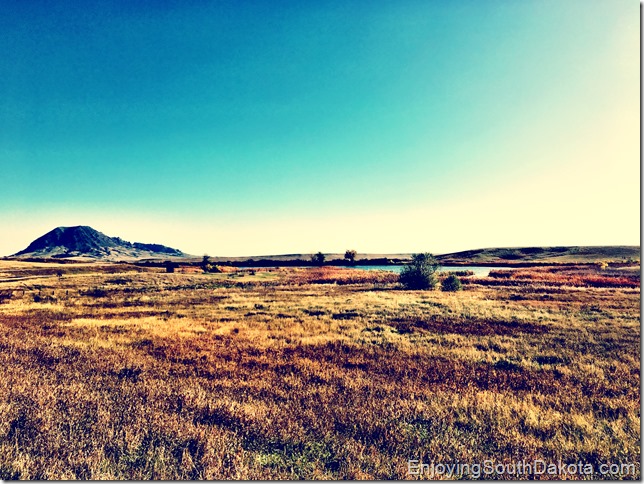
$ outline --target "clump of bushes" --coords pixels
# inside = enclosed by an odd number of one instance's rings
[[[475,274],[474,271],[470,270],[462,270],[458,271],[450,271],[449,274],[452,274],[456,276],[463,277],[473,276]]]
[[[56,298],[53,294],[51,295],[44,295],[40,293],[36,294],[32,294],[33,300],[34,302],[39,303],[52,303],[56,302]]]
[[[413,254],[411,262],[404,266],[399,277],[399,282],[403,284],[407,289],[433,289],[438,282],[435,274],[440,266],[438,262],[431,253],[421,253],[419,254]]]
[[[107,279],[104,282],[109,284],[124,285],[132,283],[132,279],[128,278],[118,277],[115,278]]]
[[[95,288],[90,288],[84,291],[79,291],[79,294],[95,298],[99,298],[108,296],[108,291],[105,289],[98,287],[93,287]]]
[[[445,278],[441,284],[442,291],[450,292],[454,292],[458,291],[462,289],[462,285],[460,280],[455,274],[451,274],[446,278]]]
[[[210,261],[210,257],[208,255],[204,255],[200,264],[200,266],[202,269],[204,273],[221,273],[222,271],[218,266],[214,264]]]

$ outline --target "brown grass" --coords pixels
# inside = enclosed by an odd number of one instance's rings
[[[501,285],[469,284],[459,293],[403,291],[389,274],[336,268],[259,270],[210,275],[127,271],[109,274],[97,269],[91,273],[0,283],[0,290],[11,294],[0,305],[0,479],[23,479],[367,479],[408,478],[408,459],[442,463],[535,460],[591,463],[597,471],[602,463],[635,463],[634,479],[640,477],[640,292],[638,287],[590,287],[565,284],[538,270],[542,277],[488,278]],[[521,286],[502,285],[517,280],[527,282]],[[0,269],[11,276],[12,268],[6,263]],[[623,277],[597,272],[596,277]]]

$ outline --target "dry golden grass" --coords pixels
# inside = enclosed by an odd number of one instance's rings
[[[442,463],[531,460],[574,462],[636,464],[634,479],[640,476],[640,296],[639,287],[573,287],[542,277],[522,286],[484,285],[474,279],[459,293],[404,291],[386,274],[355,272],[349,269],[272,269],[215,274],[163,273],[122,266],[103,266],[51,275],[49,266],[18,266],[3,260],[0,270],[6,278],[43,271],[47,277],[0,282],[0,367],[0,479],[139,479],[408,478],[408,459]]]

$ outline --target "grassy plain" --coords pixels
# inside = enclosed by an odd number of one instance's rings
[[[0,260],[0,368],[0,479],[204,479],[342,478],[365,479],[408,478],[408,459],[441,463],[494,461],[500,463],[541,459],[548,462],[603,464],[635,464],[635,473],[620,477],[640,478],[640,301],[639,268],[600,271],[594,268],[543,268],[479,279],[466,278],[463,292],[403,291],[392,274],[335,268],[259,270],[216,274],[166,273],[121,264],[60,267]]]

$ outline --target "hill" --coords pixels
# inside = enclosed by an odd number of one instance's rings
[[[491,248],[472,250],[443,254],[437,257],[443,265],[457,264],[490,265],[505,265],[531,263],[535,264],[542,263],[593,263],[599,261],[626,262],[640,262],[640,246],[561,246],[559,247],[531,247],[509,248]]]
[[[187,256],[182,251],[159,244],[131,243],[118,237],[110,237],[88,226],[76,226],[72,227],[58,227],[36,239],[25,249],[11,256],[19,259],[38,258],[73,259],[79,260],[96,259],[108,261],[120,261],[135,260],[145,258],[170,258]]]

